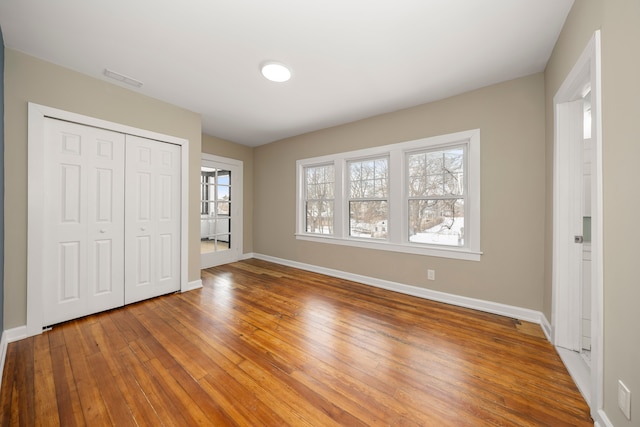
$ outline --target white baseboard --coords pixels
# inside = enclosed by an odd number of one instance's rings
[[[188,282],[188,286],[186,290],[184,291],[187,292],[193,290],[198,289],[203,287],[202,280],[200,279],[194,281]]]
[[[21,340],[28,337],[27,330],[26,326],[22,326],[14,328],[4,331],[7,335],[7,343],[10,343]]]
[[[6,358],[8,344],[6,331],[3,331],[1,336],[0,343],[0,389],[2,384],[2,379],[4,371],[4,367]]]
[[[346,272],[312,265],[265,255],[254,253],[253,257],[259,259],[304,270],[365,284],[384,289],[422,298],[500,315],[534,323],[540,324],[548,340],[550,337],[550,325],[543,313],[538,311],[484,300],[477,299],[441,292],[404,284]]]
[[[597,427],[614,427],[613,423],[609,420],[605,412],[602,409],[598,411],[597,416],[599,419],[595,420],[594,426]]]
[[[546,317],[543,313],[539,313],[541,314],[540,323],[540,325],[548,341],[552,343],[553,345],[553,341],[552,337],[553,337],[552,327],[550,323]]]

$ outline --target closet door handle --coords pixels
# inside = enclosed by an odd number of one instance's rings
[[[140,230],[144,232],[145,230],[146,232],[146,228],[145,227],[141,227]]]
[[[106,233],[107,230],[105,229],[100,229],[99,232],[103,234]]]

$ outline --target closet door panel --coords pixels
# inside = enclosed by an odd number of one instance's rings
[[[127,263],[125,275],[125,302],[130,303],[180,290],[180,196],[181,148],[176,145],[128,135],[126,142],[126,181],[136,185],[126,185],[126,218],[125,251],[127,255]]]
[[[124,134],[53,119],[45,119],[45,181],[42,188],[43,207],[46,211],[42,245],[44,262],[42,267],[46,281],[43,285],[43,314],[45,324],[49,325],[123,305],[124,295]]]
[[[112,276],[113,260],[113,248],[111,240],[105,239],[107,240],[96,240],[94,243],[94,251],[96,258],[96,264],[93,285],[93,295],[101,295],[114,292]]]

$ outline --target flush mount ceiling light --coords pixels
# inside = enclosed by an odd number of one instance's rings
[[[138,88],[142,87],[143,83],[142,82],[114,71],[109,69],[104,69],[104,75],[111,78],[116,80],[133,86]]]
[[[264,77],[269,80],[275,82],[284,82],[288,81],[291,77],[291,71],[283,64],[278,62],[271,61],[261,64],[261,72]]]

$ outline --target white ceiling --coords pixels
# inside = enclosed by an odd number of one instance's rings
[[[543,70],[574,0],[178,0],[0,0],[0,20],[5,46],[202,114],[203,133],[254,147],[291,136],[437,100]],[[288,83],[271,83],[260,75],[259,65],[268,59],[287,63],[294,75]],[[115,81],[102,75],[105,67],[144,82],[140,90]]]

